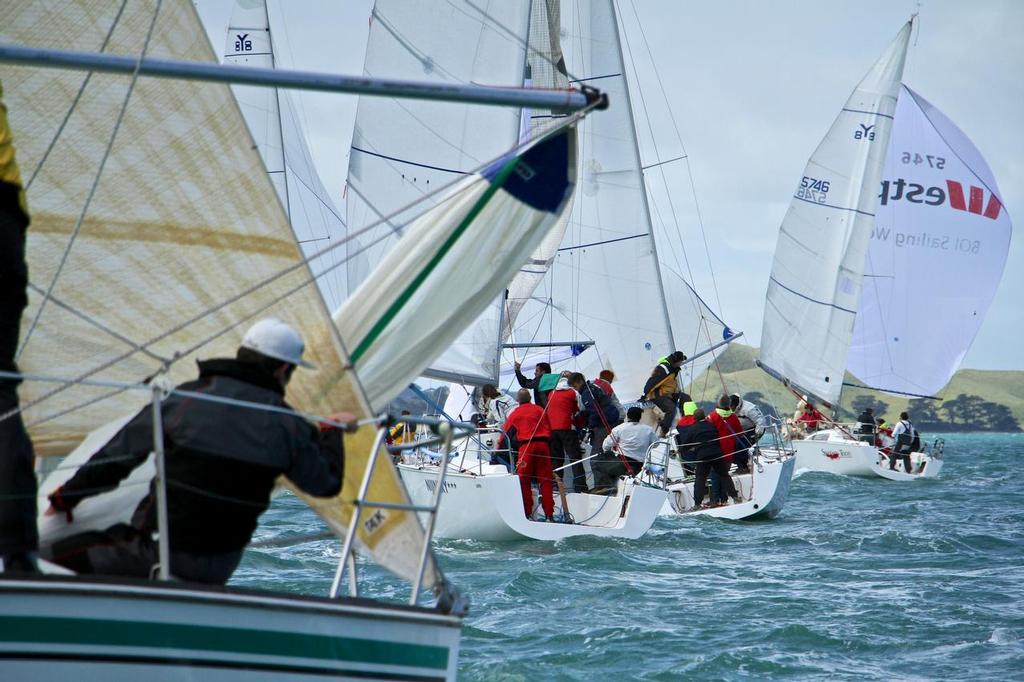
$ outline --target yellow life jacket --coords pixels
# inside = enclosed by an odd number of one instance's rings
[[[18,204],[27,219],[29,214],[26,198],[18,166],[15,157],[15,149],[13,143],[13,138],[8,121],[6,107],[0,102],[0,181],[18,187]],[[3,95],[2,85],[0,85],[0,100]]]

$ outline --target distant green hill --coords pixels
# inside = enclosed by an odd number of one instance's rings
[[[893,422],[902,410],[908,410],[913,421],[924,431],[1020,431],[1024,421],[1024,371],[997,371],[965,369],[958,371],[939,395],[942,401],[915,400],[849,387],[843,391],[842,408],[843,419],[853,419],[863,407],[870,404],[875,408],[875,414]],[[759,349],[733,342],[708,370],[690,383],[687,390],[699,401],[712,401],[721,394],[723,381],[730,392],[736,392],[784,416],[792,416],[797,400],[784,386],[754,365]],[[847,381],[854,381],[848,374]]]

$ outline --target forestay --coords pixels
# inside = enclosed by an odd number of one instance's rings
[[[1013,228],[993,174],[977,149],[958,127],[915,91],[902,86],[880,192],[880,200],[865,267],[864,286],[848,362],[849,371],[862,383],[883,390],[929,395],[939,392],[958,368],[980,326],[1002,276]]]
[[[345,224],[316,171],[299,117],[294,92],[236,84],[233,89],[244,117],[304,254],[309,258],[346,236]],[[229,21],[223,63],[268,68],[277,67],[274,40],[265,0],[236,0]],[[329,309],[334,311],[347,297],[347,259],[358,259],[358,241],[350,240],[341,247],[312,260],[310,264]]]
[[[861,292],[864,265],[878,202],[878,192],[911,29],[909,21],[853,92],[830,129],[810,159],[781,226],[766,297],[760,361],[768,369],[820,399],[835,403],[840,393]]]
[[[297,409],[321,415],[345,408],[365,416],[370,412],[319,293],[229,86],[139,78],[129,96],[130,77],[13,66],[4,70],[4,90],[33,214],[26,247],[32,281],[18,365],[28,374],[137,383],[164,370],[174,383],[195,377],[194,359],[233,355],[246,328],[258,317],[277,316],[300,329],[317,372],[298,370],[289,387],[289,400]],[[117,3],[81,0],[51,6],[28,0],[6,5],[0,40],[26,45],[99,52],[110,32],[107,53],[140,55],[157,3],[128,3],[122,14]],[[65,454],[93,429],[139,409],[148,398],[144,392],[26,381],[21,390],[26,422],[38,454]],[[368,514],[358,530],[360,546],[380,564],[407,578],[415,577],[424,534],[414,513],[391,509]],[[216,59],[192,5],[184,0],[163,0],[146,54],[155,57],[212,62]],[[347,461],[343,490],[336,499],[314,501],[316,509],[336,532],[344,535],[371,448],[373,429],[365,428],[346,439]],[[383,456],[374,474],[370,499],[397,503],[408,502],[389,457]],[[125,101],[124,116],[90,203],[86,201]],[[442,578],[430,562],[425,584],[435,584]]]

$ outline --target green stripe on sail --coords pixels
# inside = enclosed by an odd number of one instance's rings
[[[87,645],[206,651],[237,655],[241,654],[402,666],[443,670],[447,669],[450,651],[447,647],[426,645],[400,641],[386,641],[315,634],[182,624],[54,617],[0,616],[0,641],[39,644]]]
[[[392,304],[350,355],[351,362],[355,365],[405,305],[463,234],[493,196],[502,186],[520,160],[517,155],[505,163],[496,175],[483,195],[479,198],[463,220],[448,238],[444,242],[438,251]]]

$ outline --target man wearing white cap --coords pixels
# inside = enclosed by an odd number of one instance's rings
[[[171,571],[178,579],[223,584],[232,576],[265,508],[278,475],[283,475],[308,494],[327,498],[339,493],[344,469],[341,432],[323,424],[319,430],[297,414],[266,410],[172,393],[161,405],[164,434]],[[199,379],[179,385],[178,390],[237,401],[288,409],[283,393],[296,366],[314,368],[302,358],[304,345],[299,333],[279,319],[261,319],[247,331],[235,358],[199,361]],[[153,488],[137,507],[130,524],[118,524],[100,532],[81,533],[55,544],[52,560],[79,573],[152,577],[158,562],[155,492]],[[87,497],[113,489],[147,458],[153,447],[152,409],[147,405],[66,483],[51,495],[49,514],[63,513],[70,522],[75,506]],[[334,421],[353,422],[351,414],[338,414]]]

